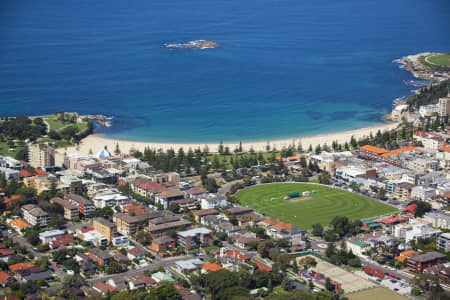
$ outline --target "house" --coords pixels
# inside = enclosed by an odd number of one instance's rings
[[[134,274],[136,275],[129,276],[127,279],[129,286],[129,287],[131,290],[143,288],[147,288],[155,284],[157,282],[150,277],[143,274]]]
[[[41,227],[46,227],[48,223],[50,218],[49,215],[38,206],[33,204],[29,204],[21,207],[21,210],[24,218],[26,222],[33,226],[37,225]]]
[[[64,247],[73,243],[74,242],[74,238],[73,234],[67,234],[65,235],[56,237],[52,242],[51,240],[50,247],[52,249],[57,249],[61,247]]]
[[[116,290],[112,286],[103,282],[96,282],[93,286],[93,290],[94,290],[102,294],[103,295],[105,295],[113,293]]]
[[[95,207],[92,202],[88,200],[83,197],[76,194],[70,194],[65,197],[65,200],[69,201],[69,202],[78,207],[79,211],[79,213],[83,215],[84,216],[88,216],[88,217],[92,215],[95,209]]]
[[[0,285],[4,288],[8,286],[12,283],[16,281],[16,279],[12,276],[11,276],[7,273],[2,271],[1,273],[0,271]]]
[[[162,272],[152,273],[151,278],[157,283],[162,282],[171,283],[175,282],[174,278],[172,277],[170,273],[164,272]]]
[[[152,250],[159,253],[160,252],[165,252],[171,250],[176,249],[176,245],[175,241],[171,238],[167,236],[162,236],[158,238],[152,240],[151,247]]]
[[[207,228],[201,227],[199,228],[195,228],[190,230],[179,232],[177,233],[179,245],[183,247],[187,252],[191,249],[200,247],[201,246],[213,246],[213,232]]]
[[[104,251],[99,248],[93,248],[89,250],[88,255],[92,260],[97,261],[98,265],[102,266],[109,263],[112,259],[112,256],[108,253]]]
[[[197,211],[193,213],[195,220],[196,223],[201,223],[201,219],[206,216],[213,215],[218,215],[219,213],[220,212],[216,209],[214,208],[210,208],[208,209],[204,209]]]
[[[94,230],[102,234],[109,241],[107,242],[111,242],[113,238],[117,235],[116,225],[108,220],[104,218],[100,217],[93,219],[93,224]]]
[[[127,251],[127,256],[130,260],[139,259],[145,258],[146,254],[146,253],[143,249],[135,247]]]
[[[0,249],[0,260],[5,261],[3,262],[8,262],[10,256],[14,255],[15,253],[16,252],[12,249]]]
[[[55,203],[63,207],[64,211],[64,218],[68,220],[72,220],[79,217],[79,211],[78,206],[77,206],[73,204],[68,201],[62,199],[58,197],[53,197],[55,198],[50,199],[50,203]]]
[[[413,257],[408,260],[408,267],[409,271],[417,273],[418,272],[422,272],[426,269],[435,265],[437,265],[445,262],[446,260],[446,256],[440,253],[436,252],[429,252],[424,254],[418,255]]]
[[[237,234],[233,235],[234,244],[238,247],[242,249],[244,249],[248,248],[251,243],[259,242],[261,240],[257,238],[256,239],[256,235],[247,233],[248,234]]]
[[[108,244],[108,240],[103,235],[96,231],[95,231],[93,227],[88,227],[90,228],[83,228],[77,231],[77,237],[82,240],[90,243],[96,246],[107,246]]]
[[[18,263],[8,266],[9,270],[15,274],[18,272],[31,269],[37,267],[33,264],[24,262],[22,263]]]
[[[25,221],[21,219],[15,219],[10,222],[10,224],[11,226],[20,233],[24,230],[31,227],[31,225]]]
[[[413,257],[418,255],[419,253],[417,251],[413,250],[408,250],[406,251],[400,252],[400,255],[396,257],[395,256],[395,261],[396,260],[403,263],[406,259],[409,259]]]

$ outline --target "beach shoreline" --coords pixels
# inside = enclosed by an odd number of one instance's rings
[[[106,147],[112,152],[116,149],[117,145],[122,153],[130,153],[131,150],[137,150],[143,152],[146,147],[153,149],[166,151],[172,149],[176,151],[182,147],[184,151],[193,150],[199,148],[203,150],[206,146],[211,153],[218,153],[219,143],[178,143],[148,142],[124,140],[105,137],[98,134],[92,134],[83,139],[78,146],[71,147],[63,150],[68,154],[79,154],[86,155],[90,153],[96,153]],[[265,140],[267,141],[242,142],[243,151],[267,151],[267,145],[270,145],[270,149],[280,150],[284,147],[288,147],[294,143],[297,149],[299,142],[306,151],[310,144],[313,148],[319,145],[323,146],[325,144],[331,146],[333,141],[337,141],[340,145],[350,141],[352,136],[357,139],[369,136],[371,132],[374,137],[378,130],[382,131],[394,129],[398,127],[399,123],[394,122],[390,122],[363,128],[332,133],[309,136],[300,136],[285,139]],[[231,152],[239,146],[239,142],[223,142],[224,147],[229,147]]]

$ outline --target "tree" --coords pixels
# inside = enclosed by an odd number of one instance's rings
[[[317,265],[317,262],[313,257],[309,256],[305,256],[305,257],[299,260],[298,263],[302,266],[304,271],[307,271],[309,268],[314,267]]]
[[[317,223],[318,224],[313,224],[312,227],[312,233],[313,235],[321,237],[323,234],[323,226],[321,224]]]
[[[386,192],[384,188],[382,187],[378,189],[377,194],[377,198],[383,200],[387,199],[386,198]]]
[[[329,258],[335,254],[336,253],[336,249],[335,248],[334,243],[328,243],[328,246],[325,252],[325,255]]]
[[[116,146],[114,151],[115,155],[119,155],[121,152],[119,148],[119,144],[117,143],[116,142]]]
[[[417,206],[415,210],[415,217],[423,217],[423,215],[427,212],[431,211],[431,205],[428,203],[423,201],[417,200],[415,200],[410,202],[409,201],[408,205],[416,204]]]
[[[116,261],[113,260],[107,265],[105,269],[106,273],[111,274],[120,273],[125,271],[121,264]]]
[[[174,286],[170,284],[166,284],[159,287],[153,292],[155,299],[156,300],[181,300],[182,298],[179,292]]]
[[[333,291],[334,289],[333,284],[332,286],[331,281],[329,277],[327,277],[326,280],[325,286],[328,291]]]

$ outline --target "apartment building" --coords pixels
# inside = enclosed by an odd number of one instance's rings
[[[440,253],[436,252],[429,252],[424,254],[415,256],[409,259],[408,260],[408,267],[409,271],[417,273],[418,272],[422,272],[426,269],[435,265],[437,265],[445,262],[446,260],[446,256]]]
[[[49,219],[50,219],[48,214],[39,207],[33,204],[30,204],[22,206],[21,210],[25,221],[33,226],[37,225],[41,227],[44,227],[48,225]]]
[[[58,197],[53,197],[55,198],[50,199],[50,203],[55,203],[63,207],[64,211],[64,218],[68,220],[72,220],[75,218],[79,217],[79,211],[78,206],[77,206],[73,204],[68,201],[62,199]]]
[[[29,150],[28,155],[28,159],[31,166],[37,168],[43,168],[47,166],[54,166],[55,164],[55,152],[54,148],[53,148],[47,144],[31,144],[27,146]]]
[[[65,197],[65,199],[74,205],[78,207],[79,211],[79,213],[83,215],[84,216],[90,216],[94,213],[95,207],[92,202],[81,196],[76,194],[70,194]]]
[[[450,233],[442,233],[437,240],[437,248],[443,250],[447,252],[450,251]]]
[[[196,228],[186,231],[178,232],[177,236],[179,245],[188,250],[196,248],[203,246],[213,246],[213,232],[206,228],[202,227],[200,228]]]
[[[113,238],[117,235],[116,225],[108,220],[104,218],[98,217],[100,218],[96,218],[93,220],[93,224],[94,230],[98,232],[104,236],[109,241],[107,242],[111,242]]]

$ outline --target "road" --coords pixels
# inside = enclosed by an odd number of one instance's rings
[[[178,261],[188,260],[194,257],[190,255],[174,257],[162,259],[157,262],[150,264],[147,266],[141,267],[136,269],[121,273],[101,276],[96,278],[88,279],[87,282],[94,284],[97,282],[104,282],[110,279],[120,278],[126,276],[130,276],[148,271],[152,271],[157,269],[161,267],[166,268],[171,265]]]
[[[5,230],[1,233],[5,236],[12,239],[15,243],[20,244],[20,245],[25,247],[29,253],[31,253],[34,257],[39,259],[43,257],[47,257],[48,259],[48,254],[43,254],[36,251],[33,248],[26,240],[26,239],[19,235],[9,233],[9,232]],[[65,276],[65,275],[62,270],[63,269],[57,268],[56,263],[55,263],[49,259],[48,260],[49,264],[50,263],[51,267],[54,271],[54,277],[56,278]]]

